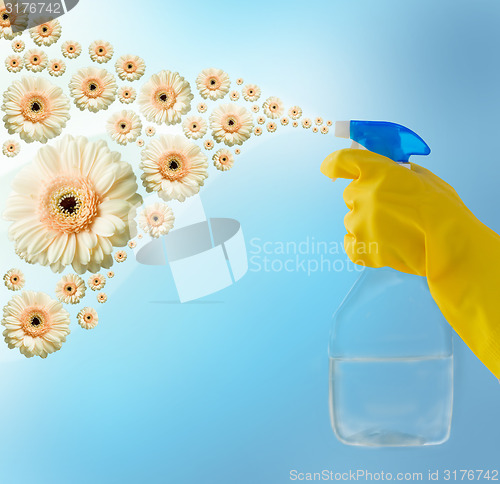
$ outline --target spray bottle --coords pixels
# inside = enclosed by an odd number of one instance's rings
[[[453,350],[451,329],[432,298],[425,278],[399,272],[390,268],[365,269],[334,315],[329,345],[330,367],[330,411],[332,426],[337,438],[345,444],[369,446],[418,446],[444,443],[450,434],[453,399]],[[335,135],[353,140],[352,148],[364,148],[385,156],[410,169],[409,156],[414,155],[426,155],[430,153],[429,147],[417,134],[403,126],[388,122],[366,121],[336,122]]]

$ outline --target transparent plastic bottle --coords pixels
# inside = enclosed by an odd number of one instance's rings
[[[370,446],[414,446],[440,444],[448,439],[451,427],[453,398],[453,353],[452,330],[432,298],[425,278],[401,273],[389,268],[366,268],[334,315],[329,347],[330,365],[330,411],[333,430],[340,441],[347,444]]]

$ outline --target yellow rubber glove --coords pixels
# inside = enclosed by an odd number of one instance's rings
[[[410,170],[381,155],[366,150],[346,149],[332,153],[322,163],[321,170],[327,177],[353,179],[344,192],[344,200],[350,211],[345,218],[346,234],[344,244],[350,260],[372,267],[388,266],[401,271],[427,277],[431,294],[447,320],[470,348],[496,377],[500,378],[500,253],[500,236],[479,221],[465,205],[452,187],[428,170],[413,163]]]

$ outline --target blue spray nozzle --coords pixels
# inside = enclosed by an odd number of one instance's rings
[[[349,132],[347,137],[355,141],[369,150],[401,163],[408,163],[410,155],[428,155],[431,150],[424,140],[414,132],[404,126],[394,123],[382,121],[369,121],[351,120],[349,123]]]

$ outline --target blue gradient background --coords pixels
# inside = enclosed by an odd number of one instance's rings
[[[454,417],[450,441],[441,446],[404,449],[367,449],[344,446],[335,439],[329,425],[327,345],[331,316],[358,274],[351,271],[315,273],[250,272],[240,282],[217,294],[189,304],[176,304],[176,291],[168,271],[130,263],[130,274],[106,305],[99,306],[101,323],[92,333],[75,328],[62,351],[44,360],[22,358],[1,363],[0,483],[58,483],[279,484],[289,482],[289,470],[307,471],[365,469],[374,472],[424,472],[430,469],[491,469],[500,467],[500,385],[459,339],[455,338],[456,374]],[[400,0],[204,2],[80,0],[80,5],[62,19],[65,39],[74,38],[85,46],[97,37],[113,42],[117,54],[132,52],[146,57],[149,75],[163,68],[177,70],[192,81],[201,68],[215,65],[282,98],[288,106],[298,103],[309,117],[393,120],[416,130],[432,147],[432,155],[418,161],[449,181],[481,220],[499,232],[498,198],[499,158],[497,150],[500,73],[498,58],[500,7],[499,1]],[[342,242],[344,231],[343,182],[332,184],[319,173],[319,164],[329,152],[347,146],[343,141],[306,130],[279,127],[277,133],[247,142],[231,173],[215,179],[201,192],[207,214],[240,220],[247,242],[257,236],[263,241],[301,241],[310,238]]]

